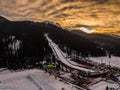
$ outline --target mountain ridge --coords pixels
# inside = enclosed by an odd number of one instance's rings
[[[49,33],[50,36],[57,44],[60,40],[61,44],[68,46],[70,48],[77,50],[78,52],[82,52],[87,53],[90,51],[92,53],[96,54],[95,51],[97,49],[101,51],[99,52],[103,51],[99,49],[101,48],[98,48],[99,45],[95,44],[92,42],[86,39],[83,38],[85,37],[81,37],[77,35],[72,33],[66,29],[61,27],[60,25],[52,22],[52,23],[48,21],[46,22],[47,21],[43,22],[39,23],[40,22],[24,21],[15,21],[10,22],[4,22],[4,24],[0,26],[1,29],[2,27],[1,31],[0,29],[1,33],[10,33],[14,35],[18,35],[16,36],[20,38],[23,37],[24,37],[24,35],[27,35],[27,33],[30,33],[31,36],[33,31],[33,33],[38,32],[42,33],[41,34],[45,33]],[[25,36],[27,38],[29,37]],[[91,47],[93,48],[90,48]]]
[[[10,21],[4,17],[0,16],[0,22],[1,22]]]
[[[114,54],[112,55],[117,55],[118,57],[120,53],[119,50],[120,52],[120,48],[119,45],[120,47],[120,43],[119,40],[120,42],[120,37],[118,36],[116,36],[108,34],[94,34],[96,33],[92,34],[88,34],[82,31],[74,30],[72,31],[71,32],[83,37],[92,41],[95,43],[99,44],[99,45],[107,50],[112,53]]]

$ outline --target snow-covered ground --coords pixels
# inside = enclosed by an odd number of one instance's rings
[[[66,90],[78,90],[71,84],[67,84],[58,80],[60,79],[58,77],[56,81],[55,77],[53,75],[49,76],[49,74],[44,71],[36,69],[31,69],[33,70],[29,70],[18,72],[8,72],[4,74],[0,74],[0,90],[61,90],[61,88],[64,88]],[[0,73],[2,73],[1,71]]]
[[[117,89],[119,86],[120,85],[112,81],[101,81],[89,87],[90,90],[106,90],[107,85],[109,88],[113,88],[115,89],[114,90],[118,90]],[[114,89],[110,89],[111,90],[113,90]]]
[[[120,57],[118,57],[112,56],[111,58],[105,57],[91,57],[88,59],[98,63],[105,63],[106,65],[110,65],[115,67],[119,67],[120,69]]]
[[[6,68],[1,68],[0,71],[0,75],[10,73],[11,71]]]

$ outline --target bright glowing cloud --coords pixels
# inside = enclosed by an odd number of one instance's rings
[[[26,20],[30,20],[39,22],[47,20],[47,21],[51,21],[59,23],[62,26],[73,29],[77,29],[83,26],[86,27],[90,27],[98,31],[101,31],[101,29],[108,33],[113,33],[114,30],[114,33],[119,33],[120,30],[118,26],[120,26],[120,0],[80,0],[0,0],[0,7],[3,7],[1,8],[0,9],[0,15],[8,18],[11,20],[21,20],[19,21]],[[89,33],[93,32],[94,31],[90,31]],[[112,28],[114,29],[109,29]],[[107,29],[109,30],[106,30]]]
[[[94,30],[90,30],[84,27],[81,27],[80,30],[86,33],[91,34],[89,33],[94,33],[96,31]]]

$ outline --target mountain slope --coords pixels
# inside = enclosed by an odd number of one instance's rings
[[[83,38],[83,37],[78,36],[70,32],[65,29],[64,29],[58,25],[53,23],[49,22],[36,23],[27,21],[20,21],[16,22],[12,22],[8,23],[10,22],[4,24],[4,27],[2,26],[1,32],[6,33],[10,33],[14,35],[17,35],[18,38],[22,38],[25,39],[24,36],[28,38],[32,38],[36,37],[34,36],[35,34],[39,36],[39,34],[48,33],[50,34],[50,37],[56,41],[60,41],[62,44],[66,44],[67,46],[72,48],[78,51],[79,52],[90,52],[94,54],[96,54],[96,49],[101,51],[98,47],[100,46],[96,44],[95,44],[92,42],[88,40]],[[30,34],[30,36],[28,37],[27,33],[28,34]],[[38,32],[40,33],[37,33]],[[32,36],[34,37],[31,37]],[[36,39],[37,41],[37,38]]]
[[[56,24],[49,22],[45,22],[37,23],[29,21],[12,21],[6,22],[2,21],[0,25],[0,59],[1,61],[0,66],[3,67],[7,66],[9,68],[15,68],[13,69],[20,68],[26,68],[36,66],[36,62],[37,63],[40,61],[44,60],[44,58],[47,58],[48,62],[50,61],[50,58],[52,54],[51,48],[49,47],[48,42],[43,34],[48,33],[50,38],[55,42],[63,47],[66,46],[71,50],[75,50],[85,56],[86,56],[89,54],[91,54],[93,56],[98,56],[105,55],[105,52],[101,49],[99,45],[94,43],[91,41],[82,37],[72,33],[63,28],[58,24]]]
[[[81,52],[84,54],[88,54],[89,53],[94,56],[95,55],[105,55],[104,51],[102,51],[98,44],[96,44],[89,40],[75,34],[74,34],[69,31],[65,29],[63,29],[59,27],[52,25],[54,24],[49,23],[45,28],[44,26],[44,30],[47,34],[48,32],[50,36],[56,43],[64,45],[74,50],[78,50],[76,51]]]
[[[118,35],[118,37],[113,35],[114,36],[102,34],[88,34],[81,31],[75,30],[72,31],[72,32],[83,37],[92,41],[98,44],[102,47],[111,52],[111,54],[113,54],[119,56],[120,56],[120,46],[119,48],[120,44],[120,39]]]

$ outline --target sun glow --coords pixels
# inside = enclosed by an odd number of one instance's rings
[[[91,34],[89,33],[94,33],[96,31],[94,30],[90,30],[84,27],[81,27],[80,30],[86,33]]]
[[[0,0],[0,6],[3,8],[0,8],[0,16],[3,16],[9,18],[9,20],[13,20],[18,21],[28,20],[37,22],[46,21],[44,20],[56,22],[60,24],[62,26],[67,28],[80,30],[80,27],[86,27],[90,29],[94,29],[94,30],[86,30],[85,28],[86,33],[108,33],[120,34],[120,14],[120,0],[90,0],[92,1],[87,0],[84,2],[81,0]],[[103,3],[101,3],[101,1],[106,1]],[[102,4],[102,8],[101,6]],[[93,31],[95,30],[95,32]]]

